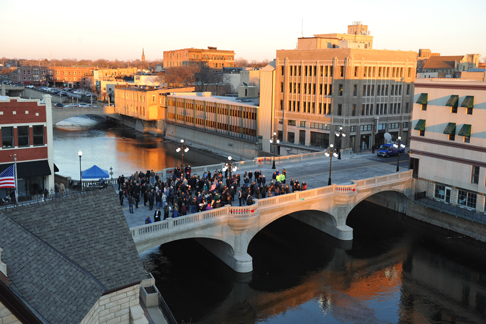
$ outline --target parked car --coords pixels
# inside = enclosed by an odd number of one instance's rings
[[[65,106],[61,103],[57,103],[56,102],[55,107],[63,107]]]
[[[380,157],[380,156],[385,157],[393,156],[398,154],[398,148],[394,147],[394,144],[385,144],[381,145],[377,152],[377,156]],[[403,144],[402,143],[402,147],[400,149],[400,153],[405,153],[405,148]]]

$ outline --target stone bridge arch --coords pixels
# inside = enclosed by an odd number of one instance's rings
[[[63,120],[73,117],[81,116],[86,115],[93,115],[110,117],[118,120],[122,120],[122,118],[119,114],[115,113],[114,107],[52,107],[52,119],[53,125]]]

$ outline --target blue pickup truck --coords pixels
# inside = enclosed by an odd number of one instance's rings
[[[385,157],[393,156],[398,154],[398,148],[395,148],[393,145],[395,144],[384,144],[382,145],[381,145],[377,152],[377,156],[380,157],[380,156]],[[400,145],[402,146],[400,149],[400,153],[405,153],[405,149],[404,145]]]

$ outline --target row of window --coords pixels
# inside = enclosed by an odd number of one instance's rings
[[[174,106],[186,110],[186,114],[191,115],[194,113],[189,110],[194,110],[194,106],[196,111],[217,114],[221,115],[226,116],[236,117],[249,119],[256,120],[257,116],[256,112],[256,108],[249,108],[238,106],[229,106],[225,105],[222,107],[216,107],[212,105],[196,104],[195,105],[191,102],[177,101],[173,100],[169,100],[168,105],[169,108]]]
[[[330,124],[316,123],[309,123],[310,128],[317,129],[325,130],[329,130],[331,125]],[[368,125],[360,125],[360,132],[367,131],[371,131],[374,125],[370,124]],[[399,129],[401,123],[388,123],[388,129],[391,130],[395,129]],[[297,126],[296,120],[288,120],[288,126]],[[386,130],[386,124],[383,123],[378,125],[378,130]],[[306,121],[299,121],[299,128],[305,128],[307,124],[306,125]],[[356,125],[352,125],[354,126],[350,126],[350,132],[356,132]],[[403,129],[408,129],[408,122],[403,122]],[[340,126],[336,126],[336,129],[339,129]]]
[[[457,199],[457,205],[467,207],[476,210],[477,200],[478,194],[470,191],[459,189]],[[436,183],[435,185],[434,198],[442,200],[448,203],[451,203],[452,195],[452,188],[448,187],[444,184]],[[475,177],[474,173],[476,169],[480,168],[473,166],[473,177]],[[477,170],[477,178],[479,175],[479,170]]]
[[[389,90],[389,85],[382,84],[381,86],[377,84],[376,90],[377,96],[388,96]],[[365,97],[374,96],[375,90],[375,85],[363,85],[362,97],[363,96],[367,96]],[[390,95],[393,96],[401,96],[402,94],[402,85],[400,84],[394,85],[396,84],[391,84],[390,87]],[[353,90],[353,96],[357,97],[357,84],[355,84]],[[406,93],[408,96],[410,93],[410,84],[407,84]]]
[[[30,126],[17,126],[17,147],[29,147],[30,145],[37,146],[45,144],[44,135],[44,125],[33,125],[32,129],[33,136],[31,144],[30,131]],[[2,145],[2,149],[14,148],[15,144],[14,127],[1,127]]]
[[[360,116],[381,115],[386,115],[401,114],[401,103],[390,103],[389,108],[387,103],[382,104],[376,104],[374,111],[374,104],[362,104]],[[356,109],[356,105],[353,103],[351,113],[352,117],[357,115]],[[404,113],[408,114],[409,108],[409,104],[407,101],[405,104],[405,109]]]
[[[290,65],[288,68],[290,76],[310,76],[333,77],[333,66],[325,65],[327,66],[305,65]],[[361,68],[363,73],[362,76],[366,78],[401,78],[405,76],[404,74],[405,68],[403,67],[384,67],[366,66]],[[340,77],[344,77],[344,66],[338,66]],[[354,66],[354,76],[359,78],[359,66]],[[412,75],[412,68],[408,68],[407,73],[409,79]],[[285,66],[281,66],[281,76],[285,75]]]
[[[466,114],[471,115],[473,114],[474,102],[474,96],[466,96],[462,102],[461,106],[459,107],[463,107],[466,108]],[[459,96],[457,95],[451,95],[445,105],[451,107],[451,113],[457,113],[458,108]],[[428,94],[426,93],[421,93],[416,103],[421,105],[421,110],[426,111],[427,109],[428,98]]]

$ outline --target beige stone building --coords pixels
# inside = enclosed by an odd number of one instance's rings
[[[288,146],[289,155],[300,148],[291,148],[296,144],[302,147],[318,149],[326,148],[332,143],[341,148],[350,148],[354,151],[367,150],[384,142],[384,134],[388,131],[393,137],[401,136],[407,144],[416,67],[416,52],[409,51],[372,50],[372,39],[367,32],[367,26],[357,25],[348,27],[348,32],[355,30],[366,35],[346,35],[347,42],[340,42],[338,47],[330,47],[330,41],[323,41],[331,37],[318,35],[311,39],[299,39],[299,48],[292,50],[277,50],[274,75],[273,92],[263,88],[268,82],[263,75],[269,71],[262,71],[260,87],[261,97],[272,96],[275,101],[267,103],[273,106],[274,125],[273,130],[277,131],[283,147]],[[340,143],[335,134],[342,127],[346,135]],[[282,149],[279,154],[286,154]]]
[[[417,79],[415,86],[414,102],[412,118],[412,129],[410,149],[410,164],[414,171],[414,177],[418,179],[418,191],[425,191],[428,197],[450,205],[456,206],[483,214],[485,201],[486,139],[484,135],[486,131],[486,82],[455,79]]]

